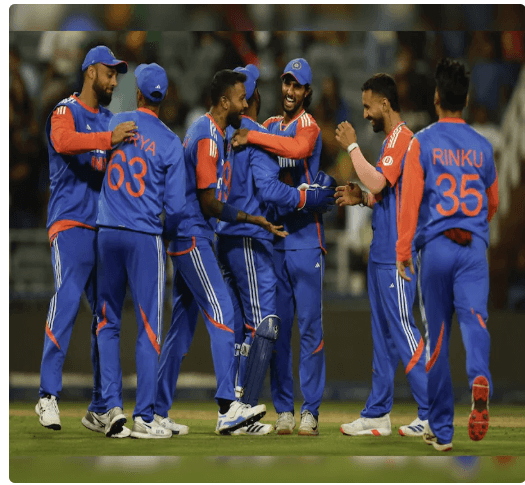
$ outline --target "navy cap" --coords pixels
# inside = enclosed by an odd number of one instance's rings
[[[310,84],[312,83],[312,72],[310,67],[307,61],[303,58],[297,58],[292,60],[287,64],[281,77],[283,77],[287,74],[291,74],[301,85]]]
[[[101,63],[107,66],[115,67],[119,73],[126,73],[128,69],[127,63],[124,61],[116,59],[112,51],[107,47],[102,45],[93,48],[88,52],[86,56],[82,65],[82,71],[85,71],[89,66],[97,63]]]
[[[259,71],[257,67],[253,64],[249,64],[244,67],[238,67],[233,70],[239,72],[245,74],[247,78],[244,83],[246,92],[246,99],[250,99],[253,95],[254,92],[257,85],[257,81],[259,77]]]
[[[140,64],[135,70],[135,76],[137,80],[137,85],[144,96],[149,100],[153,102],[159,102],[163,100],[166,94],[168,87],[168,78],[165,70],[159,65],[155,63],[149,64]],[[157,92],[160,96],[154,96]]]

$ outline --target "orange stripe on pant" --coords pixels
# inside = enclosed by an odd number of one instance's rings
[[[222,330],[228,331],[229,332],[234,333],[234,331],[225,325],[220,323],[216,321],[202,308],[202,310],[205,315],[210,321],[213,325]]]
[[[408,364],[405,370],[405,374],[407,375],[412,369],[419,360],[422,354],[424,347],[424,343],[423,338],[421,338],[417,348],[411,359]]]
[[[426,372],[428,373],[433,366],[439,355],[442,343],[444,332],[444,323],[443,321],[437,344],[433,353],[429,361],[427,362],[426,367]]]
[[[139,305],[140,310],[142,318],[144,323],[145,329],[149,338],[149,339],[157,353],[158,354],[160,355],[160,347],[157,341],[157,337],[153,331],[141,306]]]
[[[196,241],[194,236],[192,236],[192,246],[189,248],[185,250],[178,252],[173,252],[167,251],[167,254],[171,256],[180,256],[186,254],[190,252],[194,249],[196,245]]]
[[[255,334],[256,329],[248,324],[246,323],[245,322],[245,326],[247,330],[251,332],[251,335],[253,339]]]
[[[50,328],[49,327],[48,322],[46,322],[46,329],[45,327],[46,334],[53,343],[60,349],[60,346],[57,341]]]
[[[323,349],[324,345],[324,339],[322,339],[321,342],[314,352],[313,351],[312,355],[318,352]]]
[[[483,320],[483,319],[479,313],[475,313],[474,309],[472,308],[471,307],[471,311],[473,315],[477,315],[477,317],[482,328],[486,329],[486,326],[484,321]]]
[[[97,337],[99,332],[107,323],[106,312],[106,303],[105,301],[103,306],[102,313],[103,319],[102,321],[98,323],[96,333]]]

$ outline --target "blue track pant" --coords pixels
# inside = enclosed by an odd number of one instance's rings
[[[430,427],[441,443],[451,443],[453,435],[454,400],[449,363],[449,342],[453,312],[456,312],[466,352],[466,369],[470,388],[477,375],[485,376],[489,382],[491,395],[493,389],[489,368],[490,338],[487,326],[488,313],[487,306],[489,287],[489,276],[485,242],[480,238],[473,234],[471,246],[461,246],[442,235],[425,244],[420,252],[420,287],[428,334],[427,345],[427,368]]]

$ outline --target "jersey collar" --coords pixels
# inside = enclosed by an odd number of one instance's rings
[[[402,121],[396,125],[388,134],[385,139],[385,140],[389,138],[396,129],[403,125],[406,125],[406,122]]]
[[[90,107],[80,100],[76,94],[73,94],[72,96],[78,103],[81,106],[90,112],[96,114],[99,112],[99,108],[95,109]]]
[[[157,119],[158,117],[158,115],[151,110],[147,108],[143,107],[141,107],[137,109],[137,110],[156,117]]]
[[[224,134],[223,132],[214,119],[211,115],[210,113],[206,113],[205,117],[206,116],[213,122],[220,134],[221,134],[222,138],[224,138]]]
[[[467,122],[465,120],[461,118],[450,117],[446,117],[438,120],[438,122],[461,123],[464,124]]]
[[[284,116],[280,123],[280,130],[283,131],[284,131],[294,122],[301,116],[305,113],[304,107],[292,120],[285,125],[284,122]]]

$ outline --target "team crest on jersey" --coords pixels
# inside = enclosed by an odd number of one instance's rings
[[[382,164],[385,166],[389,166],[393,164],[394,161],[392,157],[390,156],[385,156],[382,160]]]
[[[297,70],[301,69],[301,63],[298,61],[297,61],[292,64],[292,68],[295,70]]]

